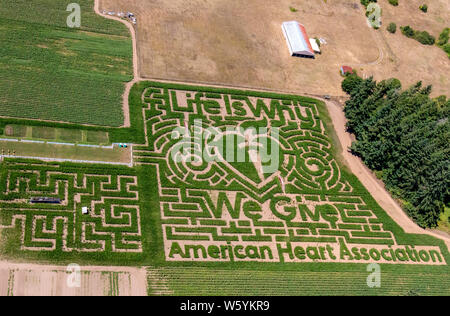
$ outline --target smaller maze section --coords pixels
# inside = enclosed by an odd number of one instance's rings
[[[142,253],[142,241],[138,186],[138,178],[133,169],[124,167],[99,165],[84,165],[49,163],[28,160],[6,159],[1,165],[0,182],[0,234],[8,236],[7,231],[13,231],[14,242],[19,244],[22,251],[58,252],[127,253]],[[45,197],[59,199],[59,204],[30,203],[30,198]],[[89,209],[87,214],[82,213],[83,206]],[[13,241],[6,239],[7,244]]]

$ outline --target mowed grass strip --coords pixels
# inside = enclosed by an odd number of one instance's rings
[[[381,288],[370,288],[366,282],[369,272],[365,271],[365,264],[357,271],[327,272],[292,271],[228,270],[201,268],[176,267],[148,268],[148,295],[170,294],[182,296],[222,296],[274,296],[281,295],[285,296],[312,295],[428,295],[450,295],[450,281],[446,271],[421,273],[394,271],[381,269]]]
[[[108,133],[100,131],[92,131],[88,130],[87,132],[86,130],[86,142],[90,143],[101,144],[105,144],[109,143],[109,140]]]
[[[113,149],[105,148],[98,148],[62,145],[35,143],[17,142],[0,141],[0,154],[28,157],[56,158],[63,159],[82,160],[108,162],[115,162],[130,163],[131,157],[130,148],[122,148],[114,147]]]
[[[37,126],[32,128],[32,137],[34,138],[50,140],[56,139],[56,129],[49,127],[43,127]]]
[[[58,128],[43,126],[28,126],[11,124],[4,127],[4,135],[10,137],[22,138],[40,140],[59,142],[78,143],[83,143],[99,145],[106,145],[110,144],[108,132],[92,130],[82,130],[66,128]]]
[[[77,1],[81,6],[81,29],[72,29],[66,26],[66,19],[70,12],[66,12],[67,2],[60,0],[20,0],[16,1],[0,0],[0,71],[2,75],[0,79],[0,116],[36,119],[107,126],[119,126],[123,124],[122,99],[124,84],[132,79],[132,46],[131,37],[126,26],[119,22],[108,20],[96,15],[93,10],[93,1],[85,0]]]

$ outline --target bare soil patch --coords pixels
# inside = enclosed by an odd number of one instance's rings
[[[6,262],[0,262],[0,296],[21,296],[93,296],[143,296],[147,294],[146,271],[140,268],[114,267],[95,267],[93,266],[81,267],[81,280],[80,287],[69,287],[67,281],[70,275],[66,270],[66,266],[53,266],[29,264],[21,264]]]
[[[326,2],[299,0],[264,1],[258,0],[239,1],[201,0],[186,1],[176,0],[169,1],[101,0],[101,8],[110,10],[131,11],[138,17],[138,29],[137,34],[141,76],[147,78],[210,83],[258,88],[268,88],[276,90],[341,95],[339,66],[344,63],[364,64],[378,60],[379,52],[368,39],[372,37],[371,31],[365,24],[365,18],[360,5],[354,6],[347,2],[331,0]],[[290,57],[281,29],[281,22],[289,20],[297,20],[305,25],[310,37],[324,37],[327,41],[323,55],[318,55],[315,60]],[[290,5],[298,9],[295,13],[289,10]]]
[[[121,11],[132,11],[138,18],[137,34],[140,75],[146,78],[229,85],[299,93],[343,95],[340,86],[342,79],[339,73],[339,67],[345,64],[355,66],[361,75],[373,75],[378,80],[396,76],[407,86],[421,80],[434,86],[433,95],[448,94],[450,63],[445,53],[437,46],[425,46],[412,39],[405,38],[398,30],[393,36],[384,29],[389,22],[396,22],[398,26],[408,24],[418,30],[427,30],[437,37],[450,19],[449,6],[445,0],[433,1],[426,15],[417,8],[422,3],[418,0],[403,2],[395,8],[385,0],[379,0],[383,10],[383,26],[378,32],[367,26],[363,8],[358,1],[334,0],[323,1],[291,0],[270,1],[266,0],[229,1],[213,0],[172,1],[154,0],[99,0],[101,9]],[[295,19],[304,24],[310,37],[323,37],[328,43],[322,46],[322,55],[316,55],[316,60],[290,57],[281,30],[281,22]],[[296,8],[298,12],[290,12],[290,7]]]

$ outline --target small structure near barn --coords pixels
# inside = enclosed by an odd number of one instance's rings
[[[340,69],[342,75],[344,76],[348,74],[353,74],[354,72],[352,68],[348,66],[342,66]]]
[[[314,52],[315,53],[319,53],[319,54],[321,53],[320,46],[318,44],[316,39],[314,38],[310,38],[309,40],[312,48]]]
[[[282,23],[282,28],[291,56],[301,57],[314,58],[314,51],[309,40],[305,27],[297,21],[291,21]]]
[[[46,197],[33,197],[30,199],[30,203],[33,204],[60,204],[61,202],[62,201],[58,198]]]

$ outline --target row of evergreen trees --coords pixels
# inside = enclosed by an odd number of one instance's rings
[[[450,123],[448,118],[450,110],[450,101],[444,96],[434,99],[430,98],[431,86],[423,87],[421,81],[403,92],[399,79],[393,79],[385,80],[378,83],[371,78],[363,79],[355,75],[350,75],[342,83],[343,90],[351,96],[345,105],[345,114],[348,120],[347,127],[349,131],[355,134],[357,140],[351,145],[351,151],[355,154],[360,156],[366,165],[380,176],[390,191],[403,202],[404,208],[411,217],[422,227],[436,227],[440,214],[449,203],[450,173]]]

